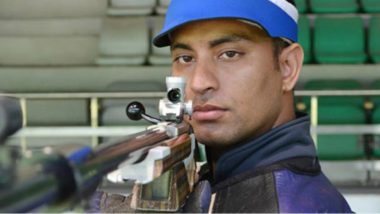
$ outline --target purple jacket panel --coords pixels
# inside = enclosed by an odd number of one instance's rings
[[[343,197],[330,182],[323,173],[315,176],[296,174],[289,170],[282,170],[274,172],[276,185],[276,189],[278,197],[279,209],[280,213],[312,213],[310,212],[319,213],[352,213],[351,209]]]

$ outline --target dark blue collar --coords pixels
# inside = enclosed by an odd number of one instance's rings
[[[290,122],[277,127],[255,139],[253,139],[242,145],[222,155],[218,161],[216,167],[214,179],[217,182],[221,181],[227,178],[261,166],[265,166],[284,160],[296,157],[316,157],[316,150],[312,139],[310,135],[310,122],[308,116],[302,116]]]

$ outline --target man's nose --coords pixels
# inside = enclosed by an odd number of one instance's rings
[[[219,82],[218,80],[216,66],[214,66],[212,61],[210,60],[206,60],[208,61],[198,61],[194,69],[193,74],[191,78],[190,85],[189,85],[192,91],[197,94],[203,94],[209,91],[211,91],[216,90],[219,86]]]

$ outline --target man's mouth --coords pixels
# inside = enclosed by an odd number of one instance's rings
[[[192,119],[198,121],[211,121],[216,120],[223,116],[227,110],[227,109],[212,105],[205,105],[203,106],[195,106],[193,110]]]

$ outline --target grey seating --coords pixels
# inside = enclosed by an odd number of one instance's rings
[[[141,65],[145,63],[149,50],[149,37],[147,21],[146,17],[109,17],[104,19],[102,32],[100,36],[99,49],[99,55],[97,59],[97,65]]]
[[[152,13],[156,4],[156,0],[110,0],[110,6],[107,13],[109,15],[118,16],[139,15],[147,15]]]
[[[373,165],[371,171],[370,170],[371,176],[371,184],[376,185],[380,185],[380,162],[379,160],[375,160],[374,162],[373,160]]]
[[[71,99],[49,100],[37,99],[39,100],[31,100],[27,102],[27,125],[30,126],[87,126],[90,124],[89,119],[89,108],[88,101],[81,99]]]
[[[171,1],[172,0],[158,0],[158,6],[156,8],[156,12],[159,14],[166,14],[167,9]]]
[[[0,64],[7,66],[62,66],[93,65],[96,59],[98,44],[98,38],[101,28],[101,19],[106,14],[107,0],[84,0],[80,1],[72,0],[2,0],[0,3]]]
[[[106,13],[107,7],[107,0],[41,0],[0,0],[0,19],[30,19],[53,18],[64,18],[93,17],[97,17],[102,16]]]
[[[1,76],[1,91],[8,92],[67,92],[74,89],[65,90],[74,84],[77,72],[70,72],[67,68],[87,66],[94,66],[97,55],[99,36],[102,24],[102,20],[107,11],[108,4],[107,0],[0,0],[0,62],[2,71]],[[90,126],[88,100],[71,99],[53,100],[35,99],[26,101],[27,118],[27,127],[46,126]],[[10,144],[36,153],[41,152],[42,148],[49,145],[58,150],[67,152],[77,147],[91,144],[91,137],[38,137],[27,137],[23,138],[15,137],[10,140]],[[64,78],[54,72],[44,72],[43,76],[40,72],[48,68],[65,73]],[[18,69],[26,69],[24,73]]]
[[[27,92],[34,93],[59,92],[59,93],[72,92],[101,92],[110,91],[110,85],[116,84],[121,81],[152,82],[160,82],[161,84],[165,84],[165,77],[170,75],[170,67],[166,66],[162,66],[158,67],[154,66],[117,66],[103,67],[99,66],[83,67],[0,67],[0,92],[11,93],[23,93]]]
[[[150,56],[149,57],[149,62],[154,65],[170,65],[172,61],[171,58],[170,52],[170,48],[168,47],[156,48],[158,47],[152,46],[152,52]],[[152,33],[153,31],[153,36],[157,35],[160,31],[164,23],[164,17],[162,16],[157,16],[152,20],[153,24],[152,27],[153,25]]]
[[[27,122],[26,124],[28,128],[45,127],[79,126],[89,126],[89,108],[86,100],[67,99],[59,100],[47,100],[39,99],[37,100],[30,100],[26,102],[26,111],[27,109],[26,118]],[[50,147],[53,151],[68,154],[78,148],[91,145],[92,141],[91,137],[35,137],[28,136],[26,137],[19,136],[10,139],[7,145],[15,146],[21,149],[25,152],[26,150],[35,154],[41,153],[46,146]]]
[[[321,167],[326,176],[329,178],[332,183],[338,186],[346,186],[365,185],[368,179],[369,162],[365,161],[321,161]]]
[[[94,36],[82,36],[60,37],[34,37],[30,36],[24,37],[10,37],[0,37],[0,64],[12,66],[36,66],[71,65],[90,65],[94,64],[97,54],[97,49],[98,39]]]
[[[150,115],[154,116],[158,116],[158,109],[159,99],[152,99],[141,98],[137,99],[120,99],[106,100],[102,105],[101,114],[101,118],[100,118],[102,126],[146,126],[151,124],[144,120],[136,121],[130,120],[126,115],[125,110],[128,104],[134,101],[139,101],[144,105],[146,112]]]
[[[141,102],[145,107],[146,113],[153,116],[158,116],[158,107],[159,99],[155,98],[141,98],[135,99],[131,98],[125,99],[113,99],[102,99],[100,106],[101,106],[100,115],[101,125],[106,126],[129,125],[133,126],[144,125],[149,125],[149,123],[143,120],[139,121],[133,121],[128,118],[125,111],[126,107],[130,102],[135,101]],[[125,81],[124,81],[114,83],[109,86],[107,91],[120,92],[120,91],[129,92],[161,92],[165,90],[165,86],[164,83],[152,82]]]
[[[0,37],[11,37],[15,36],[20,37],[45,37],[63,36],[67,37],[74,36],[98,36],[101,30],[102,18],[100,17],[85,17],[81,18],[76,18],[58,19],[54,18],[48,19],[0,19]]]

